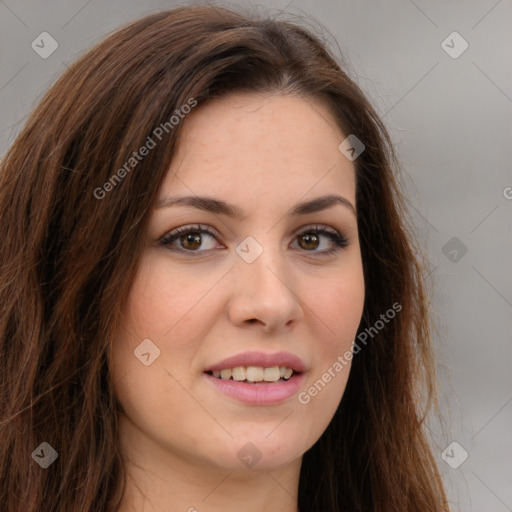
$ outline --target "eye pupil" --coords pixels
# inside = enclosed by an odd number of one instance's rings
[[[185,248],[190,249],[197,249],[201,244],[201,235],[199,234],[188,233],[181,238],[185,240],[185,242],[183,245]],[[190,244],[189,243],[193,245],[191,248],[188,244]]]
[[[308,233],[309,234],[304,234],[301,238],[301,240],[305,240],[306,241],[306,245],[308,245],[312,243],[314,244],[314,247],[309,247],[307,248],[314,249],[318,247],[318,236],[314,234]]]

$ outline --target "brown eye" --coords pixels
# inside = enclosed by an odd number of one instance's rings
[[[219,241],[214,234],[200,225],[195,226],[179,227],[160,239],[159,243],[164,246],[173,251],[192,256],[201,255],[217,248],[214,243]],[[328,256],[345,247],[348,245],[348,240],[337,231],[330,228],[315,226],[314,228],[310,228],[297,235],[295,241],[303,251],[311,253],[317,256]],[[326,248],[321,249],[325,244],[325,240],[331,241]],[[210,246],[208,246],[208,239],[210,239]]]
[[[186,249],[194,250],[200,247],[202,242],[201,235],[197,232],[191,232],[188,234],[182,235],[179,239],[181,242],[181,246]]]
[[[312,250],[316,249],[319,245],[319,240],[317,235],[313,233],[309,232],[305,232],[307,233],[304,233],[299,236],[299,240],[304,241],[304,245],[302,245],[299,241],[299,245],[303,248],[307,250]]]
[[[204,228],[200,225],[185,227],[178,228],[162,238],[159,244],[166,246],[171,250],[178,251],[192,255],[204,253],[214,248],[216,239],[215,235],[207,229]]]
[[[348,239],[341,235],[338,231],[328,227],[316,225],[299,233],[296,237],[296,242],[300,249],[319,257],[332,255],[338,251],[348,246]],[[325,248],[325,239],[327,239],[330,243]]]

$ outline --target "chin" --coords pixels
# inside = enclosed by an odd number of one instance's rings
[[[287,435],[285,428],[281,432],[273,431],[278,423],[277,421],[272,428],[259,429],[252,429],[254,434],[243,433],[237,434],[233,432],[233,439],[226,435],[224,442],[215,442],[215,449],[209,452],[209,458],[213,464],[225,470],[240,472],[245,470],[256,471],[273,471],[286,466],[299,459],[308,448],[304,440]],[[213,461],[210,455],[214,452]]]

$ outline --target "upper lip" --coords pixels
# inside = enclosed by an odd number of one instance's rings
[[[291,369],[298,373],[304,372],[306,369],[304,362],[297,356],[288,352],[267,353],[254,351],[239,354],[225,359],[206,368],[204,372],[213,371],[219,371],[225,369],[241,366],[253,366],[264,367],[283,366]]]

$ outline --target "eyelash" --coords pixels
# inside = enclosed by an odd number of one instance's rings
[[[159,239],[159,244],[166,247],[173,252],[178,252],[192,255],[194,257],[198,256],[202,253],[207,252],[210,250],[195,251],[179,248],[171,248],[170,245],[176,240],[187,234],[196,233],[207,234],[216,240],[217,239],[214,233],[199,224],[192,226],[186,226],[178,228],[170,232]],[[322,256],[328,256],[333,254],[346,247],[349,243],[348,239],[341,235],[336,230],[330,231],[326,226],[316,225],[314,227],[308,228],[302,231],[296,235],[297,238],[305,234],[313,233],[317,235],[323,235],[329,238],[335,245],[333,248],[322,251],[311,251],[303,250],[306,252],[316,253]]]

